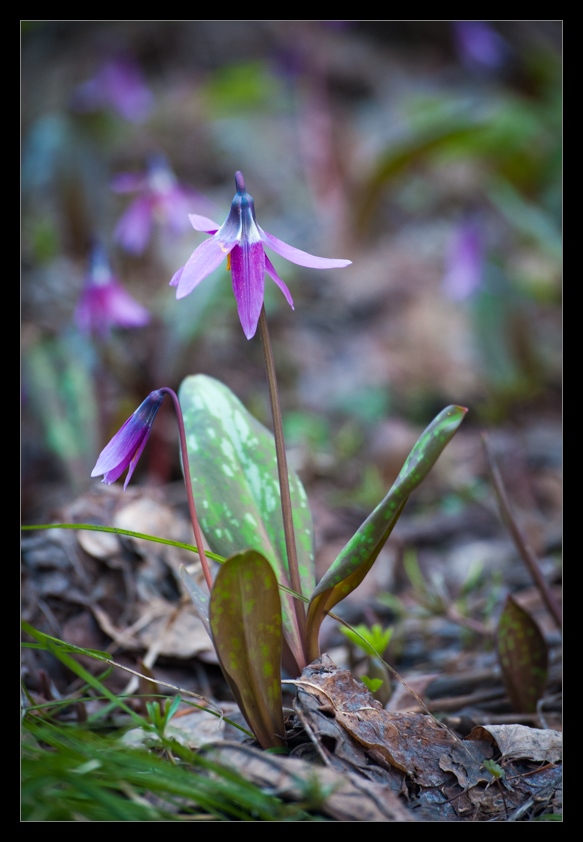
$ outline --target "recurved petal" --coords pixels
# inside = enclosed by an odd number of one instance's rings
[[[169,283],[170,286],[173,286],[177,287],[185,267],[181,267],[173,276],[170,282]]]
[[[280,240],[274,236],[260,229],[259,229],[263,242],[281,256],[299,265],[309,267],[322,269],[335,268],[342,268],[350,265],[353,261],[338,259],[329,259],[316,256],[293,247]]]
[[[188,217],[192,226],[195,230],[211,234],[215,234],[221,226],[205,216],[194,214],[188,214]]]
[[[150,320],[150,312],[134,299],[130,295],[120,284],[115,281],[105,288],[107,296],[108,312],[111,323],[116,324],[122,327],[138,327],[148,324]]]
[[[152,203],[150,198],[141,196],[132,203],[119,220],[114,232],[114,240],[120,243],[128,252],[139,254],[143,252],[150,238],[152,227]]]
[[[246,337],[250,340],[255,334],[264,298],[264,277],[266,269],[264,249],[261,240],[254,243],[249,243],[233,248],[231,255],[232,284],[241,324]]]
[[[287,286],[278,275],[273,265],[266,254],[265,256],[265,270],[281,290],[291,308],[295,309],[292,297]]]
[[[235,242],[225,245],[214,237],[203,242],[193,253],[183,268],[177,284],[177,299],[181,299],[187,295],[225,259],[235,246]],[[175,280],[176,274],[171,282]]]

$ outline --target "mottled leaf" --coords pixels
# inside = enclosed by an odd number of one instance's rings
[[[275,446],[273,434],[252,416],[224,384],[204,374],[185,378],[180,388],[179,397],[184,417],[194,496],[202,528],[212,550],[226,557],[247,549],[257,550],[269,560],[280,583],[289,587],[289,582]],[[315,583],[313,553],[313,526],[305,492],[297,475],[290,470],[290,488],[300,576],[304,596],[310,596]],[[304,662],[291,595],[282,593],[283,622],[287,642],[297,662]]]
[[[548,647],[537,625],[528,612],[523,608],[509,595],[506,600],[498,625],[496,635],[497,652],[505,685],[515,711],[527,713],[536,711],[536,705],[543,693],[547,678],[548,664]]]
[[[312,594],[308,614],[308,661],[314,660],[319,654],[318,634],[321,623],[325,615],[360,584],[370,569],[394,527],[411,492],[421,483],[459,427],[468,409],[457,406],[447,406],[429,425],[414,446],[390,491],[346,545],[319,583]]]
[[[282,645],[281,605],[277,580],[269,561],[257,551],[247,551],[232,556],[220,568],[215,580],[210,600],[210,624],[216,651],[224,675],[247,722],[263,748],[283,745],[284,728],[280,677]]]

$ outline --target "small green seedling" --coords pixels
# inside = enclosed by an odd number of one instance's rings
[[[181,702],[180,696],[175,696],[173,700],[167,699],[161,702],[157,701],[146,702],[146,707],[150,724],[153,731],[162,739],[165,735],[165,731],[168,724],[178,709]]]
[[[370,627],[361,623],[353,628],[341,627],[341,631],[354,646],[363,651],[366,656],[366,674],[360,675],[360,679],[371,693],[384,704],[390,699],[391,691],[389,673],[383,662],[383,657],[392,637],[393,627],[384,628],[379,624],[374,624]]]

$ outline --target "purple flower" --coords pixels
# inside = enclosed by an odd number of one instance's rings
[[[179,184],[165,157],[160,154],[150,156],[146,173],[121,173],[113,179],[111,186],[114,192],[121,193],[136,192],[140,194],[132,203],[121,217],[114,231],[114,240],[130,253],[139,254],[143,252],[149,241],[155,219],[177,234],[189,230],[188,213],[192,206],[207,200],[199,194]]]
[[[350,264],[349,260],[321,258],[295,248],[266,232],[257,224],[253,198],[246,191],[242,172],[237,172],[235,176],[237,191],[232,203],[230,213],[221,227],[206,217],[190,214],[189,219],[194,229],[214,236],[204,241],[193,253],[185,265],[177,271],[170,282],[170,286],[177,286],[177,299],[185,297],[228,256],[227,267],[232,272],[232,284],[241,324],[246,337],[250,339],[255,335],[264,298],[264,277],[266,272],[278,286],[293,310],[293,301],[287,286],[280,278],[264,250],[264,245],[269,246],[273,251],[298,265],[323,269],[344,267]]]
[[[153,103],[153,96],[145,83],[140,69],[133,59],[124,56],[107,60],[92,78],[78,87],[74,93],[73,106],[76,110],[90,112],[106,107],[111,107],[121,116],[131,122],[141,123],[149,116]]]
[[[509,51],[508,45],[504,38],[497,33],[486,21],[453,21],[454,40],[462,63],[470,69],[494,70],[503,66],[507,60]]]
[[[461,301],[467,298],[481,286],[484,261],[481,236],[479,230],[474,222],[466,221],[460,225],[452,242],[442,283],[445,294],[453,300]]]
[[[117,480],[129,465],[129,470],[124,483],[124,491],[129,482],[148,439],[155,418],[164,398],[164,390],[155,390],[150,394],[114,436],[102,451],[91,474],[92,477],[103,475],[102,483],[111,484]]]
[[[87,333],[106,337],[112,327],[122,327],[127,328],[140,327],[150,322],[150,315],[147,309],[130,296],[113,275],[105,252],[101,246],[97,245],[92,252],[89,271],[85,279],[85,285],[75,311],[75,320],[80,330]]]

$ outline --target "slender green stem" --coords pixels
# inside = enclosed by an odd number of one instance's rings
[[[281,501],[283,524],[291,588],[302,595],[302,589],[298,564],[289,481],[289,476],[283,431],[282,419],[273,353],[268,328],[264,304],[259,319],[259,328],[263,350],[268,383],[273,423]],[[294,600],[295,609],[302,646],[305,644],[306,616],[304,604],[298,600]]]
[[[195,503],[193,494],[186,438],[183,416],[179,400],[175,392],[171,388],[164,387],[159,390],[170,396],[174,406],[177,418],[182,456],[183,470],[188,503],[196,544],[204,576],[210,593],[213,583],[204,547],[203,539],[197,515]]]

